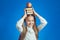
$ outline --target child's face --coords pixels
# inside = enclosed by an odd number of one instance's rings
[[[30,16],[26,18],[26,20],[27,26],[32,27],[33,27],[34,23],[34,17],[32,16]]]

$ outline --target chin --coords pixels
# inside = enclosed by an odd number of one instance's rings
[[[32,25],[29,26],[32,27]]]

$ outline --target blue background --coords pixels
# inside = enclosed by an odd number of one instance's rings
[[[19,34],[21,33],[17,30],[16,26],[16,22],[24,15],[24,8],[26,7],[26,3],[29,2],[31,2],[36,12],[40,14],[39,15],[43,16],[48,22],[47,26],[40,32],[39,32],[38,36],[39,34],[38,39],[41,40],[60,40],[60,0],[0,0],[0,40],[18,40]],[[39,24],[39,20],[37,20],[36,24],[37,22],[37,26]]]

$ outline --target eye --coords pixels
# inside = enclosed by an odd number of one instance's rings
[[[29,20],[28,20],[29,22],[31,21]]]
[[[33,19],[32,21],[34,21]]]
[[[31,20],[29,21],[33,21],[35,20]]]

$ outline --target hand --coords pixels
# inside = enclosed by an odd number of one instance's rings
[[[24,14],[25,12],[24,17],[26,18],[27,17],[26,10],[24,10]]]
[[[27,14],[25,12],[24,17],[27,17]]]
[[[33,7],[33,12],[35,13],[32,13],[36,16],[37,16],[35,11]]]

